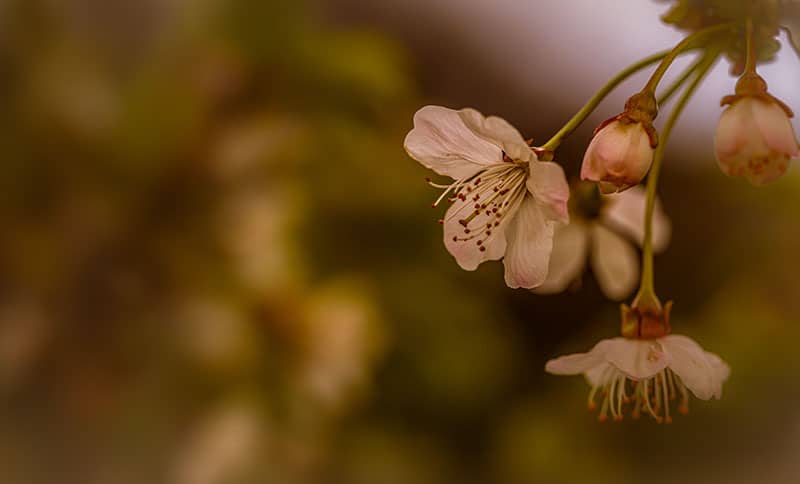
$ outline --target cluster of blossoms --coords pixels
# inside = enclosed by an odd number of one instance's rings
[[[405,139],[405,149],[412,158],[452,182],[428,184],[442,191],[433,205],[450,204],[441,222],[445,246],[463,269],[473,271],[483,262],[503,259],[506,285],[543,294],[560,292],[577,283],[588,260],[605,296],[620,301],[638,289],[630,305],[622,304],[621,337],[600,341],[590,352],[556,358],[546,363],[546,371],[559,375],[583,374],[592,387],[588,404],[591,411],[600,406],[599,420],[620,420],[629,406],[634,419],[644,413],[659,422],[670,422],[673,400],[679,413],[687,413],[689,393],[703,400],[719,398],[731,370],[717,355],[707,352],[687,336],[670,334],[671,301],[663,305],[654,290],[653,254],[667,248],[672,228],[655,194],[666,142],[683,109],[718,59],[726,54],[734,61],[733,71],[740,75],[733,94],[722,99],[723,112],[716,132],[715,151],[719,166],[726,175],[745,178],[754,185],[768,184],[785,173],[791,160],[800,156],[800,148],[790,121],[792,110],[768,91],[766,82],[756,73],[757,63],[771,56],[758,46],[773,45],[780,30],[778,4],[770,0],[743,2],[743,8],[726,11],[728,18],[713,9],[683,1],[666,17],[692,32],[670,51],[654,55],[632,65],[610,81],[551,139],[539,147],[526,139],[515,128],[499,117],[486,117],[473,109],[455,110],[437,106],[425,106],[414,115],[414,126]],[[628,99],[622,112],[598,126],[583,159],[579,180],[570,185],[561,166],[553,161],[557,147],[627,76],[658,63],[645,87]],[[678,55],[699,51],[696,61],[671,86],[656,94],[660,81]],[[653,124],[660,107],[680,90],[684,91],[660,133]],[[640,269],[635,246],[642,248]]]

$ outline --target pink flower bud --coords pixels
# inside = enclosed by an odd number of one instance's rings
[[[642,123],[631,123],[615,120],[599,130],[591,141],[584,157],[581,172],[581,179],[597,182],[602,193],[609,194],[625,190],[638,184],[647,173],[653,160],[654,150],[651,144],[651,138]]]
[[[786,109],[777,102],[751,96],[743,96],[733,102],[731,106],[722,114],[716,133],[715,146],[716,158],[721,169],[727,175],[744,177],[754,185],[763,185],[778,178],[786,172],[790,160],[800,154],[800,149]]]

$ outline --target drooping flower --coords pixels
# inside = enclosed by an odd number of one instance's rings
[[[570,206],[570,224],[556,228],[552,255],[547,280],[533,291],[539,294],[551,294],[563,291],[580,278],[588,258],[593,272],[603,293],[610,299],[619,300],[630,294],[638,281],[639,273],[638,255],[631,241],[641,246],[644,239],[644,217],[646,201],[646,192],[643,187],[638,186],[617,194],[599,195],[592,184],[582,183],[573,188]],[[653,244],[656,252],[663,251],[668,245],[671,232],[671,224],[657,199],[653,222]]]
[[[800,149],[790,119],[792,112],[783,103],[765,94],[758,96],[729,96],[723,100],[723,104],[731,104],[720,118],[715,139],[715,152],[718,163],[723,172],[730,176],[742,176],[754,185],[759,186],[775,180],[785,173],[792,158],[800,155]]]
[[[406,137],[404,146],[410,156],[435,172],[453,179],[451,184],[428,183],[444,191],[433,206],[447,200],[452,203],[443,220],[445,246],[464,270],[475,270],[483,261],[504,259],[506,284],[511,287],[533,288],[544,282],[547,274],[554,230],[557,224],[569,222],[567,205],[569,190],[562,168],[554,163],[541,161],[515,128],[501,118],[484,116],[473,109],[454,110],[437,106],[425,106],[414,115],[414,127]]]
[[[654,151],[650,135],[643,124],[639,122],[632,123],[625,120],[614,120],[601,128],[594,136],[585,154],[581,170],[581,179],[597,182],[601,191],[606,194],[622,191],[639,184],[647,173],[653,161]]]
[[[677,400],[677,411],[684,414],[688,412],[689,391],[701,400],[720,399],[722,394],[722,385],[729,377],[730,367],[716,355],[705,351],[692,339],[681,335],[667,335],[658,338],[646,339],[617,338],[602,340],[590,352],[565,356],[548,361],[545,368],[547,372],[557,375],[569,375],[584,374],[592,388],[589,394],[588,405],[590,410],[596,410],[598,393],[601,400],[598,419],[605,422],[610,414],[614,420],[622,420],[626,405],[633,405],[632,417],[637,418],[644,412],[660,422],[671,423],[671,403]]]

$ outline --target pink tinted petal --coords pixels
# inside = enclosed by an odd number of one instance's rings
[[[538,294],[550,294],[562,292],[574,281],[579,278],[585,266],[589,239],[588,226],[578,223],[556,227],[553,241],[553,245],[547,278],[543,284],[532,291]]]
[[[753,113],[760,132],[764,139],[765,143],[771,150],[794,157],[798,155],[799,148],[792,125],[787,115],[780,106],[774,103],[767,103],[756,99],[753,110]]]
[[[501,149],[478,136],[465,125],[458,111],[438,106],[425,106],[414,115],[414,127],[406,137],[404,146],[409,155],[423,165],[442,175],[448,176],[454,179],[459,179],[473,175],[491,164],[502,162]]]
[[[592,224],[592,245],[590,261],[595,276],[604,294],[612,300],[622,300],[633,291],[638,281],[639,271],[638,254],[630,243],[608,229],[599,224]]]
[[[546,219],[539,206],[530,195],[526,195],[520,207],[509,222],[506,230],[507,248],[504,260],[506,284],[511,288],[526,288],[530,289],[541,285],[546,279],[553,242],[554,224]]]
[[[629,378],[633,380],[640,380],[652,377],[671,364],[669,355],[662,351],[656,342],[651,340],[637,340],[621,338],[616,338],[606,354],[606,361],[622,372]]]
[[[612,378],[618,375],[617,371],[609,363],[603,363],[584,372],[586,379],[592,387],[604,385],[610,382]]]
[[[619,122],[615,121],[605,127],[593,138],[587,153],[591,150],[593,145],[595,162],[601,166],[603,172],[621,173],[624,169],[624,162],[630,149],[631,142],[631,138]]]
[[[528,162],[534,154],[517,129],[503,119],[495,116],[485,117],[478,111],[471,109],[465,109],[460,114],[463,121],[476,135],[489,142],[493,143],[502,149],[508,156],[514,160]]]
[[[664,350],[670,357],[669,368],[678,375],[689,390],[698,398],[705,400],[712,398],[718,391],[717,378],[704,350],[693,340],[683,335],[669,335],[658,340]]]
[[[758,123],[757,113],[767,113],[767,118],[771,118],[764,102],[754,98],[745,98],[736,102],[722,114],[715,139],[715,152],[718,163],[722,171],[729,176],[745,177],[753,185],[760,186],[775,180],[786,172],[792,154],[774,149],[769,146],[760,124],[770,127],[776,118]],[[769,141],[772,145],[788,147],[796,143],[793,132],[787,133],[781,129],[769,128],[770,135],[776,138]]]
[[[539,162],[534,157],[529,163],[529,175],[526,184],[528,190],[540,204],[545,211],[545,216],[549,219],[563,223],[569,223],[569,216],[567,204],[570,195],[567,181],[561,166],[552,162]]]
[[[446,248],[456,260],[461,268],[470,271],[474,270],[484,261],[501,259],[506,251],[505,223],[489,231],[485,230],[487,224],[495,220],[491,217],[482,212],[474,217],[466,227],[459,222],[474,214],[474,202],[470,199],[462,200],[456,199],[445,215],[444,232],[444,243]],[[481,247],[485,247],[486,250],[481,251]],[[469,227],[470,233],[465,232]],[[481,246],[476,242],[481,241]]]
[[[720,118],[715,135],[715,151],[718,161],[723,162],[740,151],[743,147],[757,142],[760,137],[753,115],[753,104],[751,99],[743,99],[726,108]]]
[[[591,371],[598,367],[607,366],[605,360],[605,356],[608,351],[614,344],[615,339],[601,340],[588,353],[580,353],[564,356],[550,360],[546,363],[545,370],[551,374],[560,375],[575,375]]]
[[[644,219],[646,204],[646,189],[639,185],[618,194],[604,196],[606,204],[603,210],[602,217],[603,222],[629,237],[641,246],[644,239]],[[671,222],[664,211],[660,200],[656,197],[653,219],[653,243],[655,252],[661,252],[668,246],[671,235]]]
[[[716,388],[714,397],[718,399],[722,398],[722,384],[729,378],[731,371],[730,367],[716,354],[709,352],[705,352],[706,358],[711,366],[714,373],[715,385]]]
[[[651,165],[654,151],[650,145],[649,137],[640,123],[630,124],[615,121],[610,123],[599,131],[592,140],[585,154],[581,171],[581,179],[599,182],[602,193],[611,193],[624,190],[639,183]]]

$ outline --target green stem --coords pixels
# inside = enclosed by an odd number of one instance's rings
[[[653,220],[657,187],[661,166],[665,152],[665,148],[675,125],[682,112],[719,56],[719,50],[715,49],[704,55],[702,61],[697,67],[697,73],[695,78],[690,84],[674,108],[661,133],[661,141],[655,151],[653,163],[648,176],[646,191],[646,204],[644,226],[645,230],[643,246],[641,283],[636,299],[639,303],[639,308],[643,304],[653,304],[660,306],[654,289],[653,248]]]
[[[746,57],[745,74],[755,74],[756,72],[757,56],[754,39],[754,29],[752,19],[748,17],[746,24]]]
[[[540,149],[548,151],[553,151],[558,148],[562,141],[580,126],[580,125],[615,88],[632,75],[665,58],[669,53],[669,51],[664,51],[645,58],[635,63],[624,69],[611,79],[548,141]]]
[[[658,99],[658,105],[661,106],[665,105],[673,96],[687,81],[698,69],[705,61],[705,54],[703,54],[682,73],[679,78],[674,81],[667,90],[660,95]]]
[[[712,26],[696,32],[686,37],[671,50],[663,59],[652,75],[641,92],[650,92],[654,94],[659,83],[668,69],[677,57],[679,55],[685,51],[694,47],[696,43],[711,35],[731,28],[733,24],[727,23]]]

